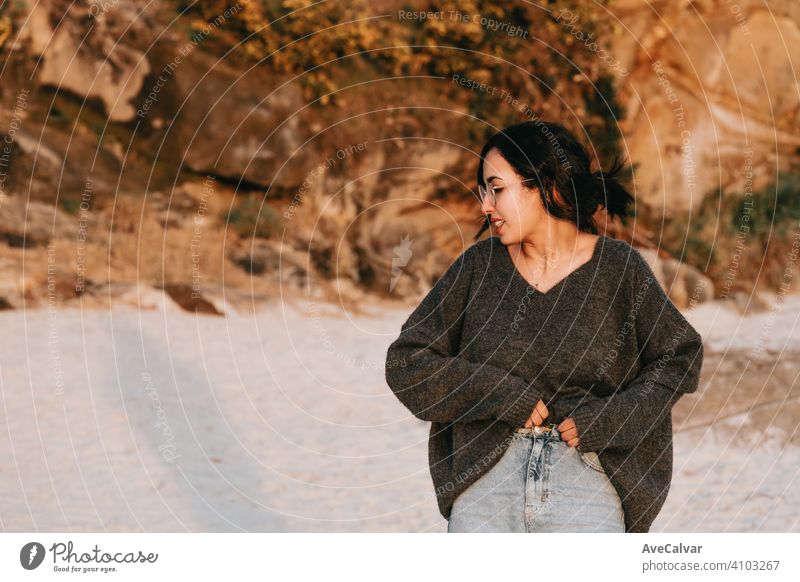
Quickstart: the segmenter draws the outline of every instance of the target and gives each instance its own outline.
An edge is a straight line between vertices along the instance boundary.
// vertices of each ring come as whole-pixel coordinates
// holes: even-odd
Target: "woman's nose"
[[[481,203],[481,209],[482,213],[487,214],[491,214],[495,209],[493,204],[488,195]]]

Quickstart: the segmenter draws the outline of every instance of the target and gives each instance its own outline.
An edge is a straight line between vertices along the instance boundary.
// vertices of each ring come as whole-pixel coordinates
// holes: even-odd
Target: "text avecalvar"
[[[685,545],[681,543],[680,544],[650,545],[645,543],[643,548],[642,553],[699,553],[702,547],[701,545]]]

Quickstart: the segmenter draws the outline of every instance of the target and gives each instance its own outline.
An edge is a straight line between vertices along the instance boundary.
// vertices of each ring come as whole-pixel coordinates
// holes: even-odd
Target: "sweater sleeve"
[[[671,409],[682,395],[694,392],[698,387],[704,352],[702,338],[669,299],[648,264],[637,250],[631,253],[634,270],[633,286],[635,317],[635,330],[642,366],[636,377],[621,390],[602,398],[589,394],[581,398],[570,414],[576,424],[579,440],[578,449],[584,452],[596,452],[606,448],[634,449]]]
[[[475,265],[476,246],[474,244],[453,263],[402,325],[400,335],[388,348],[386,359],[386,382],[399,400],[416,417],[426,421],[459,422],[496,419],[507,423],[514,427],[522,427],[528,419],[541,395],[528,381],[505,370],[482,362],[473,362],[458,354],[464,317],[469,305],[471,281]]]

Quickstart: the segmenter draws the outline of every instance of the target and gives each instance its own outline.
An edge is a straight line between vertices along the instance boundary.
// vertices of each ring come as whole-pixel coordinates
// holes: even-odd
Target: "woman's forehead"
[[[513,169],[497,149],[492,149],[487,154],[483,162],[483,171],[484,179],[488,180],[493,176],[505,179],[512,177],[514,173]]]

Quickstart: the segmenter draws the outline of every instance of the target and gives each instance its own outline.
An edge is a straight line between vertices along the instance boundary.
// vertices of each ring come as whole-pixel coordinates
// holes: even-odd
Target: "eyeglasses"
[[[496,205],[496,198],[497,192],[503,189],[503,187],[495,186],[490,186],[478,185],[479,198],[482,206],[487,198],[488,197],[492,206]],[[515,183],[523,184],[530,181],[536,180],[536,178],[532,178],[528,179],[525,179]]]

